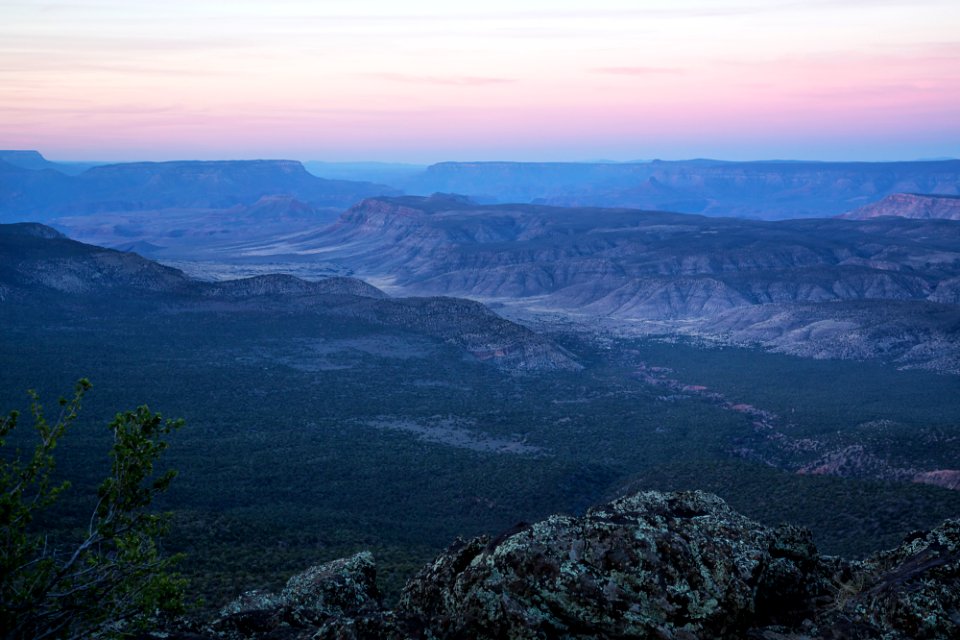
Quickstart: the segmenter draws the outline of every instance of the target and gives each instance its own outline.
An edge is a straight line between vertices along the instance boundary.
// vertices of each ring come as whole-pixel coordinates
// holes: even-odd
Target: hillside
[[[960,318],[960,225],[952,221],[889,219],[854,221],[826,219],[765,222],[624,209],[562,208],[533,205],[477,205],[456,197],[371,198],[350,209],[332,226],[278,242],[248,247],[239,255],[301,258],[317,254],[338,266],[416,294],[465,296],[504,303],[522,314],[551,310],[585,322],[600,317],[618,331],[683,334],[742,344],[760,344],[789,353],[818,357],[874,357],[944,371],[960,371],[960,344],[955,329]]]
[[[888,196],[883,199],[842,215],[842,219],[863,220],[881,217],[892,216],[916,219],[937,219],[960,220],[960,196],[944,196],[908,193],[896,193]]]
[[[109,432],[101,428],[118,409],[149,402],[152,409],[187,421],[169,448],[169,464],[181,472],[162,507],[177,514],[167,548],[191,558],[182,568],[213,608],[251,587],[278,588],[291,572],[366,549],[376,552],[382,588],[393,598],[414,572],[456,537],[494,533],[559,512],[578,513],[606,497],[640,489],[703,489],[720,493],[738,510],[770,526],[785,520],[810,527],[824,552],[860,555],[895,543],[911,530],[930,527],[960,510],[955,430],[960,414],[957,378],[923,371],[901,371],[875,363],[804,359],[742,348],[704,349],[675,338],[668,342],[612,333],[588,317],[582,324],[559,323],[534,332],[501,316],[517,309],[442,296],[392,297],[356,278],[303,279],[275,273],[216,282],[200,281],[139,256],[78,243],[41,224],[0,225],[0,374],[0,407],[29,411],[28,389],[35,389],[48,404],[81,376],[93,381],[94,391],[85,402],[83,419],[58,457],[58,470],[74,479],[77,492],[94,491],[102,477]],[[55,527],[73,531],[89,513],[58,512]],[[452,204],[432,202],[425,215],[441,215]],[[946,357],[950,350],[933,348],[932,356]]]
[[[468,357],[513,369],[580,368],[574,361],[557,346],[529,330],[500,317],[479,303],[451,298],[390,298],[371,285],[351,278],[330,278],[313,283],[290,276],[270,275],[213,283],[191,279],[179,270],[164,266],[137,255],[76,242],[39,223],[0,224],[0,299],[8,305],[57,305],[70,307],[74,313],[91,313],[93,308],[107,308],[121,304],[149,310],[160,305],[168,313],[243,312],[252,308],[279,315],[307,311],[321,318],[348,320],[371,331],[400,330],[458,345]]]
[[[71,237],[91,244],[140,252],[152,258],[195,260],[227,255],[235,245],[277,238],[326,225],[336,220],[343,209],[311,204],[288,195],[271,195],[262,197],[250,204],[240,204],[220,209],[179,207],[156,210],[108,212],[57,217],[50,222]]]

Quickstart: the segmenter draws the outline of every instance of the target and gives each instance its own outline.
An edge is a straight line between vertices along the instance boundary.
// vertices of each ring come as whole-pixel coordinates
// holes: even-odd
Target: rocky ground
[[[383,608],[378,595],[374,559],[368,552],[315,567],[291,579],[281,593],[249,592],[227,607],[213,623],[178,621],[147,637],[238,640],[250,638],[609,638],[801,640],[828,639],[946,639],[960,637],[960,520],[949,520],[932,531],[911,533],[899,547],[858,562],[820,555],[806,530],[791,526],[765,527],[735,512],[718,497],[700,492],[671,493],[640,492],[591,509],[583,517],[553,516],[532,525],[522,524],[498,537],[459,540],[409,582],[394,609]]]

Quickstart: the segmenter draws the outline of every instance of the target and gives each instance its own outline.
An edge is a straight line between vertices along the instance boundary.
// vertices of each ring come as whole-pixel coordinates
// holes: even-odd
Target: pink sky
[[[167,0],[163,4],[124,0],[8,0],[0,6],[0,148],[37,148],[53,159],[281,158],[428,162],[449,159],[567,160],[710,157],[731,158],[907,159],[960,155],[960,1],[828,0],[747,2],[684,0],[670,2],[490,0],[470,10],[428,0],[343,2]]]

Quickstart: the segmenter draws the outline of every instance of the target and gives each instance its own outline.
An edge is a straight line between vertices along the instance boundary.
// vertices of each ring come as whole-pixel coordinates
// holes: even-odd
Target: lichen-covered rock
[[[292,578],[280,594],[249,592],[227,607],[218,622],[201,630],[186,625],[165,638],[183,640],[244,640],[248,638],[343,640],[378,638],[386,640],[624,638],[679,640],[960,640],[960,520],[948,521],[933,531],[911,534],[900,547],[858,562],[820,556],[807,530],[787,525],[770,529],[734,512],[719,497],[699,492],[671,493],[643,492],[591,509],[583,517],[553,516],[532,525],[523,524],[497,538],[460,539],[408,583],[395,610],[381,610],[371,555],[363,554],[318,566]]]
[[[359,614],[378,609],[380,597],[376,584],[376,569],[372,554],[368,552],[361,552],[351,557],[337,560],[313,567],[302,573],[290,578],[280,596],[287,605],[310,614],[314,617],[324,618],[347,614]]]
[[[302,573],[291,577],[279,595],[257,590],[246,593],[222,609],[220,618],[211,625],[211,631],[224,638],[303,638],[311,637],[318,628],[330,619],[346,619],[380,612],[380,598],[376,583],[376,572],[373,557],[368,551],[350,557],[315,566]]]
[[[836,618],[844,622],[856,622],[864,631],[882,633],[885,639],[934,640],[960,638],[960,519],[947,521],[931,531],[912,534],[896,549],[876,554],[860,565],[853,580],[845,586],[850,592]]]
[[[440,637],[513,638],[578,638],[587,637],[696,638],[741,637],[757,616],[757,587],[762,584],[789,584],[791,596],[803,602],[815,588],[805,583],[819,560],[808,539],[792,530],[769,530],[735,512],[716,496],[698,492],[668,494],[651,492],[636,494],[590,510],[584,517],[554,516],[489,543],[477,540],[454,547],[409,583],[397,611],[419,617]],[[767,600],[767,616],[773,611],[774,600]]]

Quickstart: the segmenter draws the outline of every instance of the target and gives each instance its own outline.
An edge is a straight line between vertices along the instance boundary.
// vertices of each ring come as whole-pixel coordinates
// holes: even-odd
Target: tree
[[[165,557],[157,545],[168,526],[168,516],[149,511],[153,498],[167,489],[176,472],[155,473],[154,464],[168,445],[163,438],[182,425],[182,421],[164,420],[145,406],[120,414],[108,425],[113,435],[110,473],[99,486],[88,525],[67,540],[55,538],[36,523],[69,491],[70,483],[53,481],[55,465],[54,450],[77,418],[83,396],[92,387],[86,379],[79,380],[71,400],[60,398],[60,414],[53,424],[47,420],[37,394],[30,391],[33,426],[39,440],[29,456],[8,450],[6,441],[20,419],[16,411],[0,419],[0,637],[12,639],[120,637],[142,626],[150,617],[162,612],[182,611],[185,581],[169,571],[179,557]]]

